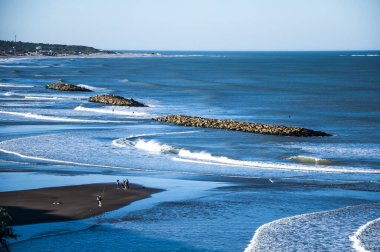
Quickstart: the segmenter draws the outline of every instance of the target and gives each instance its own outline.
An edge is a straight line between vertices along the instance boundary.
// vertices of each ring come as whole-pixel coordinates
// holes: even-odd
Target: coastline
[[[160,189],[146,188],[136,184],[131,184],[129,190],[117,189],[116,183],[98,183],[94,184],[88,184],[73,186],[54,187],[28,190],[4,192],[0,192],[0,205],[5,208],[12,217],[12,226],[24,225],[42,223],[67,221],[88,218],[121,208],[135,201],[150,197],[153,194],[162,191]],[[98,207],[96,197],[98,195],[103,195],[102,207]],[[52,204],[59,202],[61,204]]]
[[[52,56],[40,55],[34,55],[4,56],[0,56],[0,59],[41,59],[68,58],[118,58],[139,57],[158,57],[162,56],[161,54],[151,53],[117,53],[113,54],[109,53],[95,53],[91,54],[85,54],[79,55],[75,54],[63,55]]]

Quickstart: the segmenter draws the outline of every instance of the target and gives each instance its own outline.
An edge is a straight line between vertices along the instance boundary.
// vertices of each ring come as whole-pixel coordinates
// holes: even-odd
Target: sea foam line
[[[58,117],[41,115],[37,114],[27,113],[16,112],[4,111],[0,111],[0,114],[6,114],[18,116],[22,116],[22,117],[35,119],[42,120],[54,121],[67,122],[73,122],[92,123],[127,123],[127,121],[114,121],[98,120],[94,120],[78,119],[74,118]]]
[[[78,86],[89,89],[89,90],[96,91],[102,91],[107,90],[106,88],[102,88],[89,85],[85,84],[78,84]]]
[[[64,100],[64,98],[52,97],[35,96],[34,96],[25,96],[25,99],[30,100]]]
[[[185,134],[189,134],[203,132],[199,130],[194,130],[192,131],[184,131],[170,132],[154,133],[140,134],[134,135],[128,136],[130,137],[116,139],[112,141],[112,144],[117,147],[124,147],[132,145],[130,142],[130,140],[136,139],[138,138],[154,136],[167,135]]]
[[[169,145],[159,143],[153,140],[148,141],[141,139],[136,142],[129,143],[137,148],[148,152],[169,154],[173,154],[177,155],[171,159],[175,161],[199,163],[205,164],[218,165],[237,166],[257,168],[273,169],[294,170],[308,172],[321,172],[344,173],[359,173],[380,174],[380,170],[359,169],[355,169],[347,167],[316,166],[297,165],[293,164],[277,163],[254,161],[250,161],[233,159],[223,156],[217,156],[204,151],[198,152],[193,152],[189,150],[181,148],[177,148]],[[120,146],[120,142],[116,144]]]
[[[0,148],[0,151],[4,153],[10,154],[23,158],[31,159],[36,160],[51,162],[59,163],[68,164],[79,166],[92,167],[108,168],[123,169],[130,169],[132,168],[117,166],[100,165],[94,164],[81,163],[77,162],[69,161],[54,159],[26,155],[16,152],[7,150]]]
[[[48,98],[52,98],[62,100],[66,99],[73,100],[87,100],[88,98],[89,97],[81,96],[72,96],[58,95],[60,96],[54,95],[54,96],[42,94],[28,94],[9,92],[7,92],[2,95],[7,96],[12,96],[21,97],[27,99],[28,99],[27,97],[37,97],[41,99]]]
[[[275,224],[290,222],[293,220],[301,219],[329,213],[336,213],[340,211],[344,211],[352,209],[355,209],[359,207],[364,207],[374,205],[372,204],[362,204],[364,205],[350,206],[349,206],[332,210],[329,210],[311,213],[307,213],[294,216],[287,217],[275,220],[264,224],[258,228],[255,232],[253,237],[245,249],[244,252],[251,252],[255,250],[255,248],[259,243],[259,237],[263,231],[269,228],[275,227],[277,225]],[[357,235],[356,234],[360,235],[365,229],[367,227],[377,221],[380,220],[380,218],[379,218],[365,224],[358,229],[353,236]],[[359,245],[358,247],[354,247],[356,251],[365,252],[369,251],[364,248],[363,249],[365,250],[357,250],[358,249],[362,249],[360,240],[359,239],[359,243],[354,245]],[[348,238],[352,241],[353,241],[351,237]],[[375,205],[377,204],[379,203],[375,203]]]
[[[365,248],[360,239],[360,237],[367,228],[371,225],[375,223],[380,221],[380,218],[370,221],[363,225],[359,227],[357,231],[351,236],[350,235],[350,239],[352,242],[352,247],[358,252],[370,252],[369,250],[365,249]]]
[[[24,88],[31,88],[35,86],[32,85],[16,84],[10,84],[4,83],[0,83],[0,87],[9,87]]]
[[[380,56],[379,54],[353,54],[349,56],[356,57],[376,57]]]
[[[74,108],[74,110],[81,111],[91,112],[96,113],[111,114],[120,115],[124,115],[136,117],[144,117],[153,116],[155,115],[143,112],[131,111],[116,109],[111,109],[113,110],[102,107],[104,108],[87,108],[82,106],[78,106]]]

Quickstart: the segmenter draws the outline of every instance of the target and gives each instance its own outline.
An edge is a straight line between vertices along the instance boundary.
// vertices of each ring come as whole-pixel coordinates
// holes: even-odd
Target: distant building
[[[36,54],[37,54],[42,50],[42,46],[37,46],[36,49]]]

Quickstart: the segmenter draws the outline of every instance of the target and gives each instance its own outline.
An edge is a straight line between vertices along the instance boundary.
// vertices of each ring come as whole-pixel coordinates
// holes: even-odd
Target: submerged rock
[[[88,92],[92,92],[92,90],[88,89],[87,88],[72,84],[66,83],[52,83],[54,84],[49,84],[45,87],[48,89],[52,89],[62,91],[75,91]]]
[[[148,106],[133,99],[127,99],[123,97],[106,94],[107,95],[97,95],[89,98],[90,103],[91,102],[95,102],[113,105],[120,106],[124,106],[143,107],[148,107]]]
[[[238,131],[248,132],[260,134],[303,137],[326,136],[331,136],[330,134],[323,132],[304,128],[281,126],[283,125],[270,125],[266,124],[245,122],[241,121],[223,120],[210,119],[199,117],[188,116],[182,115],[169,115],[167,116],[161,117],[154,119],[155,121],[173,123],[178,125],[194,127],[212,128],[219,129]]]

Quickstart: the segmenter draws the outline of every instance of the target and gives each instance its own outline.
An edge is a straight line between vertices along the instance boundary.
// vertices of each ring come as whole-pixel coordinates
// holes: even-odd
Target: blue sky
[[[17,40],[23,41],[88,45],[103,49],[156,50],[234,50],[251,51],[274,50],[376,50],[380,49],[380,0],[228,0],[60,0],[0,0],[0,39],[12,40],[17,33]]]

